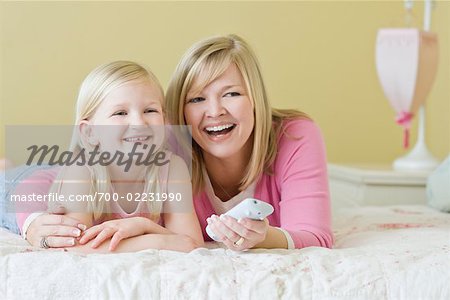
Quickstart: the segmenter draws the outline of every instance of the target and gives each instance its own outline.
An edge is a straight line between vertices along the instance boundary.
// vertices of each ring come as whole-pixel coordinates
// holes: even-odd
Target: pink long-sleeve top
[[[310,246],[326,247],[331,248],[333,244],[333,237],[331,227],[331,218],[325,147],[320,131],[314,122],[306,119],[297,119],[284,122],[285,130],[278,138],[278,152],[273,165],[273,175],[264,174],[256,184],[254,198],[270,203],[274,208],[274,213],[268,217],[269,225],[276,227],[280,227],[289,233],[294,243],[295,248],[302,248]],[[194,203],[201,226],[205,240],[211,240],[205,230],[207,224],[205,220],[213,214],[218,214],[214,210],[206,191],[194,197]]]

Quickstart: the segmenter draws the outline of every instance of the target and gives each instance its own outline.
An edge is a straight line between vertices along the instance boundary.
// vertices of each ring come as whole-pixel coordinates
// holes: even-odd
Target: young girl
[[[119,252],[136,251],[149,248],[188,251],[203,244],[200,227],[192,203],[192,193],[189,173],[186,165],[182,159],[164,149],[163,91],[154,75],[136,63],[124,61],[116,61],[99,67],[92,71],[83,82],[78,96],[76,118],[76,129],[73,136],[71,149],[75,157],[80,154],[77,163],[62,167],[49,192],[55,192],[65,200],[58,204],[64,207],[68,218],[75,219],[88,228],[81,236],[81,231],[76,233],[77,239],[72,239],[74,246],[66,249],[71,251],[86,252],[104,252],[115,250]],[[44,248],[50,247],[50,237],[43,235],[40,240],[40,246]],[[81,154],[98,153],[95,159],[81,158]],[[137,158],[140,153],[140,162]]]

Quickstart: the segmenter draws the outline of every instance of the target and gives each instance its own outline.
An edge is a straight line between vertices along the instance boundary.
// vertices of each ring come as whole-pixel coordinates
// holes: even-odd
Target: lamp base
[[[403,171],[430,171],[435,169],[439,165],[439,161],[435,158],[433,156],[428,150],[425,144],[418,142],[415,146],[408,154],[395,160],[393,164],[394,170]]]

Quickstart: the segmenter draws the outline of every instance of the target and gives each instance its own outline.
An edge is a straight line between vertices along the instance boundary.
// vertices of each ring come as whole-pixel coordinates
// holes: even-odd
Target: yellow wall
[[[371,162],[388,163],[405,152],[402,148],[402,129],[393,123],[394,114],[383,94],[376,76],[374,61],[374,42],[378,28],[402,24],[404,2],[356,1],[319,2],[308,1],[304,2],[137,2],[132,3],[46,2],[1,2],[1,110],[2,124],[71,124],[74,114],[73,108],[78,87],[85,75],[95,66],[116,59],[134,60],[149,65],[165,87],[180,56],[195,41],[214,34],[237,33],[246,38],[259,56],[273,106],[285,108],[298,108],[310,114],[321,126],[326,140],[329,160],[333,162]],[[443,159],[450,151],[450,44],[450,2],[439,2],[433,14],[432,28],[439,34],[441,55],[439,73],[428,101],[427,138],[429,147],[436,156]],[[420,26],[423,11],[421,5],[416,5],[415,12]],[[2,142],[0,155],[4,155],[4,142]],[[415,126],[412,136],[415,141]]]

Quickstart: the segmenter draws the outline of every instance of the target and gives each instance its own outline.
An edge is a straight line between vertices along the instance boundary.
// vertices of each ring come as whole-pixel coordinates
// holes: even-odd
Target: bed
[[[328,249],[312,247],[299,250],[254,250],[240,253],[220,248],[216,243],[209,243],[206,248],[198,249],[187,254],[168,251],[147,250],[136,253],[99,255],[81,255],[54,250],[50,251],[31,247],[18,236],[3,229],[0,230],[0,299],[136,299],[140,298],[163,299],[378,299],[450,299],[450,216],[424,206],[390,206],[386,207],[366,207],[343,209],[334,215],[334,231],[336,240],[334,249]]]

